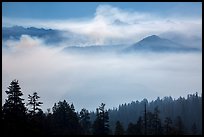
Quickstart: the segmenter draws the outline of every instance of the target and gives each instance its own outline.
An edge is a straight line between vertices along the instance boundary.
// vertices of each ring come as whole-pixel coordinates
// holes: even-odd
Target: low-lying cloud
[[[198,92],[200,95],[202,91],[202,53],[152,53],[130,54],[109,54],[91,55],[73,54],[62,52],[60,47],[47,46],[43,41],[44,40],[24,35],[17,41],[11,40],[7,41],[3,41],[2,64],[2,90],[3,104],[6,97],[5,91],[12,79],[18,79],[26,100],[28,95],[36,91],[39,95],[44,104],[43,109],[51,108],[55,102],[65,99],[69,102],[73,102],[77,111],[84,107],[90,110],[94,110],[102,102],[106,103],[108,108],[117,107],[120,103],[130,102],[134,100],[139,100],[146,98],[150,100],[170,95],[176,98],[180,96],[185,96],[189,93],[193,93]]]
[[[76,34],[82,35],[86,37],[88,41],[82,43],[85,45],[90,44],[96,45],[119,44],[131,44],[136,42],[149,35],[155,34],[158,35],[163,35],[163,32],[168,39],[168,32],[173,32],[179,34],[188,38],[193,36],[201,39],[202,31],[202,17],[198,18],[189,18],[185,16],[183,18],[179,17],[170,16],[166,17],[151,13],[140,12],[133,10],[122,9],[109,5],[99,5],[96,10],[94,17],[90,18],[79,18],[63,20],[43,20],[21,19],[14,19],[3,17],[3,24],[8,25],[21,25],[29,27],[36,26],[34,27],[39,27],[55,29],[72,32]],[[64,33],[65,36],[70,34]],[[179,43],[180,40],[177,39]]]

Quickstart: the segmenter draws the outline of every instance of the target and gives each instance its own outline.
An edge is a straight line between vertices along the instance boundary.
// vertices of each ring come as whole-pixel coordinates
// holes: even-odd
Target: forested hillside
[[[143,118],[144,121],[144,117],[145,103],[146,105],[146,109],[147,113],[154,113],[156,108],[158,110],[158,114],[161,121],[161,123],[164,127],[165,121],[168,117],[172,122],[172,126],[176,124],[178,117],[180,117],[183,125],[182,129],[183,133],[190,134],[191,134],[193,129],[191,129],[196,127],[196,132],[201,134],[202,130],[202,97],[196,93],[194,94],[190,94],[186,96],[188,97],[181,97],[177,99],[173,99],[171,96],[160,99],[159,96],[156,100],[149,102],[145,99],[144,98],[141,102],[137,101],[132,101],[131,103],[125,104],[120,105],[119,108],[113,110],[109,109],[110,121],[110,126],[114,128],[115,126],[116,121],[119,121],[124,124],[125,130],[130,122],[135,123],[139,120],[139,117]]]
[[[146,98],[140,102],[138,101],[134,101],[128,104],[120,105],[118,108],[106,110],[104,102],[97,108],[95,112],[90,112],[84,108],[78,113],[75,109],[73,103],[69,103],[65,100],[54,104],[52,110],[48,109],[44,113],[41,108],[43,104],[37,92],[35,92],[31,95],[28,95],[27,101],[22,98],[23,93],[17,80],[13,80],[5,93],[9,96],[8,97],[2,107],[2,119],[3,135],[28,135],[32,134],[41,135],[71,135],[75,134],[86,135],[137,135],[135,134],[144,135],[167,135],[190,134],[202,134],[202,96],[199,96],[197,93],[188,95],[187,98],[181,97],[177,99],[172,99],[172,97],[164,97],[163,99],[157,98],[157,100],[149,102]]]

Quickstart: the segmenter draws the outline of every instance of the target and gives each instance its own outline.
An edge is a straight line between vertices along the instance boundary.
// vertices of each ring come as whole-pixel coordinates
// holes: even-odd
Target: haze
[[[3,83],[3,91],[5,91],[12,79],[18,79],[25,98],[34,91],[38,92],[41,97],[41,99],[44,103],[43,108],[45,110],[52,107],[54,103],[64,99],[71,103],[72,101],[78,110],[84,107],[90,110],[94,110],[101,102],[105,102],[108,108],[117,107],[119,104],[136,100],[141,100],[144,98],[151,100],[158,98],[156,97],[172,96],[176,98],[191,93],[197,92],[201,94],[202,90],[202,53],[151,53],[129,54],[115,54],[111,53],[82,55],[84,54],[72,54],[61,51],[61,48],[57,47],[51,48],[47,45],[43,44],[43,41],[36,38],[32,38],[28,36],[24,36],[18,41],[9,41],[4,44],[9,48],[3,48],[2,61]],[[3,101],[6,97],[5,92],[3,92]]]
[[[146,52],[122,54],[107,52],[109,53],[95,54],[69,53],[63,50],[64,47],[75,46],[81,46],[104,45],[104,46],[121,44],[124,45],[131,45],[150,35],[156,35],[182,44],[187,47],[194,47],[202,49],[202,3],[177,3],[170,4],[166,3],[159,3],[153,11],[146,3],[140,3],[138,7],[134,9],[131,5],[126,3],[126,8],[120,3],[117,4],[101,3],[90,4],[95,11],[85,13],[81,12],[81,17],[76,12],[76,16],[68,14],[60,14],[64,17],[59,18],[52,12],[58,12],[57,10],[50,10],[49,3],[41,6],[47,12],[36,15],[35,11],[28,8],[24,9],[22,7],[23,12],[19,12],[19,5],[13,6],[9,3],[3,3],[2,27],[9,27],[17,25],[25,27],[33,27],[60,30],[65,38],[65,40],[55,43],[46,44],[45,39],[27,35],[22,35],[19,40],[11,38],[8,40],[2,40],[2,105],[7,97],[5,91],[12,80],[16,79],[18,80],[24,94],[25,102],[27,102],[28,95],[37,92],[41,98],[40,98],[43,103],[42,107],[45,112],[47,108],[52,108],[54,104],[61,100],[66,100],[74,105],[77,111],[83,108],[94,111],[102,102],[105,103],[107,108],[117,107],[120,104],[142,99],[146,98],[150,101],[160,97],[171,96],[174,98],[197,92],[202,94],[202,52]],[[53,17],[46,18],[48,11]],[[70,6],[69,3],[65,3],[67,10]],[[141,9],[141,4],[149,10]],[[27,3],[21,3],[25,5],[33,7]],[[74,36],[70,40],[70,33]],[[64,11],[59,9],[59,14]],[[38,6],[34,4],[32,5],[37,8]],[[191,15],[185,12],[190,11]],[[56,7],[60,7],[56,2]],[[162,9],[163,6],[167,8]]]

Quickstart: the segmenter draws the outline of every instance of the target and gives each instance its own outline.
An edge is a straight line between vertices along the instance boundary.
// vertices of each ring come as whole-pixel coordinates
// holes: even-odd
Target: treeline
[[[110,117],[110,121],[109,123],[111,128],[115,129],[115,124],[118,120],[119,121],[123,124],[124,128],[127,129],[129,125],[130,122],[136,124],[139,119],[144,120],[144,107],[146,103],[147,116],[151,121],[150,117],[155,113],[155,109],[157,109],[161,124],[162,124],[162,129],[163,133],[165,131],[164,126],[165,128],[165,121],[171,121],[171,125],[172,127],[176,127],[178,125],[179,121],[182,123],[182,133],[185,134],[202,134],[202,96],[197,96],[199,95],[197,93],[193,94],[189,94],[186,98],[182,97],[180,97],[177,99],[172,99],[172,97],[171,96],[160,99],[159,97],[155,100],[150,102],[149,103],[147,99],[143,99],[142,101],[134,101],[130,102],[132,103],[119,105],[119,107],[115,109],[112,109],[108,110],[109,115]],[[174,130],[176,129],[171,129]]]
[[[44,103],[39,100],[40,96],[35,91],[32,95],[28,95],[28,102],[26,105],[21,97],[23,94],[17,80],[13,80],[10,84],[7,91],[5,91],[8,97],[5,101],[5,103],[2,108],[2,131],[3,135],[62,135],[74,135],[72,134],[81,135],[92,135],[90,134],[97,135],[105,135],[109,134],[109,118],[107,110],[105,110],[105,104],[102,103],[96,110],[96,119],[91,123],[90,119],[90,115],[89,111],[84,108],[80,112],[76,112],[73,104],[69,104],[66,100],[55,103],[51,111],[49,108],[45,113],[42,111],[41,106]]]
[[[69,104],[66,100],[55,103],[52,109],[47,109],[47,112],[43,112],[40,106],[44,103],[40,101],[40,97],[35,91],[32,95],[28,95],[27,102],[29,103],[24,103],[25,100],[22,97],[23,94],[17,80],[13,80],[9,86],[7,91],[5,91],[8,96],[2,108],[2,133],[5,135],[75,135],[121,135],[147,135],[151,134],[155,135],[166,134],[164,135],[179,134],[201,134],[199,130],[200,126],[197,121],[196,120],[192,123],[191,127],[191,132],[186,132],[184,127],[185,125],[185,119],[183,114],[175,116],[176,119],[174,123],[173,118],[169,112],[169,116],[162,115],[164,110],[169,111],[168,108],[162,108],[160,105],[153,102],[148,103],[148,101],[144,100],[141,102],[133,102],[130,104],[121,105],[118,109],[108,110],[105,109],[105,105],[103,102],[97,109],[96,107],[96,112],[92,112],[90,113],[87,109],[83,108],[80,112],[76,112],[73,103]],[[198,105],[200,105],[201,98],[197,94],[189,95],[188,99],[183,99],[189,103],[195,102],[191,100],[198,100]],[[202,122],[202,111],[200,115],[196,111],[194,116],[190,116],[189,119],[195,116]],[[180,102],[177,100],[172,100],[173,102],[177,102],[177,106],[184,102]],[[197,104],[189,104],[196,109],[200,109],[199,106],[193,106]],[[168,107],[174,107],[170,103]],[[189,107],[185,104],[181,104],[185,107]],[[132,113],[131,110],[135,110],[136,113]],[[179,111],[185,111],[184,109]],[[188,102],[190,100],[193,102]]]

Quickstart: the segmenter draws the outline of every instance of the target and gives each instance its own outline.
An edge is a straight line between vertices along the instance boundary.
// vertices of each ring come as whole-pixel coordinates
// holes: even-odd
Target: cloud
[[[97,8],[93,18],[79,18],[63,20],[42,20],[9,18],[3,17],[2,22],[4,26],[21,25],[28,27],[39,27],[63,30],[62,36],[66,37],[70,37],[71,33],[74,33],[73,37],[53,46],[45,43],[43,39],[26,35],[22,35],[20,40],[10,40],[2,42],[2,92],[2,104],[6,96],[5,91],[12,79],[18,79],[26,100],[28,94],[32,94],[32,92],[38,92],[44,104],[43,109],[51,108],[55,102],[65,99],[69,102],[73,102],[77,110],[84,107],[90,110],[94,110],[102,102],[106,103],[108,108],[115,107],[122,103],[129,102],[146,98],[150,100],[154,99],[158,96],[162,97],[171,95],[176,98],[180,96],[185,96],[189,93],[202,92],[202,53],[171,53],[159,54],[147,53],[123,55],[112,54],[88,55],[72,54],[61,52],[62,48],[68,45],[92,45],[115,44],[131,44],[136,42],[149,35],[156,34],[185,44],[189,43],[194,44],[195,38],[199,46],[202,36],[202,18],[192,18],[187,16],[182,18],[176,17],[162,17],[157,14],[139,12],[132,10],[121,9],[110,5],[99,5]],[[185,42],[185,38],[193,38],[192,40]],[[177,37],[171,37],[176,35]]]
[[[3,24],[9,24],[22,25],[22,21],[25,26],[31,26],[58,29],[65,31],[70,31],[76,34],[84,35],[86,38],[86,42],[82,41],[84,45],[91,44],[95,45],[112,44],[131,44],[136,42],[149,35],[155,34],[158,35],[165,33],[172,32],[179,33],[187,37],[196,36],[201,38],[202,34],[201,29],[202,31],[202,17],[193,18],[186,16],[182,18],[176,17],[162,17],[158,14],[139,12],[132,10],[121,9],[110,5],[99,5],[97,8],[93,18],[80,18],[64,20],[43,20],[21,19],[15,19],[3,18]]]
[[[26,51],[29,47],[29,49],[33,47],[36,47],[42,44],[42,40],[39,39],[34,37],[35,38],[31,38],[31,37],[27,35],[23,35],[20,37],[20,41],[12,40],[13,39],[6,41],[6,44],[5,45],[15,50],[19,50],[17,49],[23,50],[25,49]]]
[[[185,96],[189,93],[193,93],[195,92],[202,93],[202,54],[198,53],[174,53],[156,54],[152,53],[130,54],[126,55],[114,54],[86,55],[65,53],[61,51],[60,47],[54,47],[44,44],[43,39],[40,39],[24,35],[18,41],[3,41],[3,45],[7,48],[3,48],[2,57],[2,102],[3,104],[6,97],[5,91],[12,79],[18,79],[21,87],[24,94],[24,98],[27,99],[27,95],[37,91],[43,102],[43,110],[45,110],[52,107],[54,103],[65,99],[69,102],[73,102],[77,110],[79,110],[84,107],[90,110],[94,110],[102,102],[106,103],[107,108],[117,107],[121,103],[130,102],[134,100],[139,100],[146,98],[150,100],[155,99],[159,96],[162,97],[171,95],[176,98],[180,96]]]

